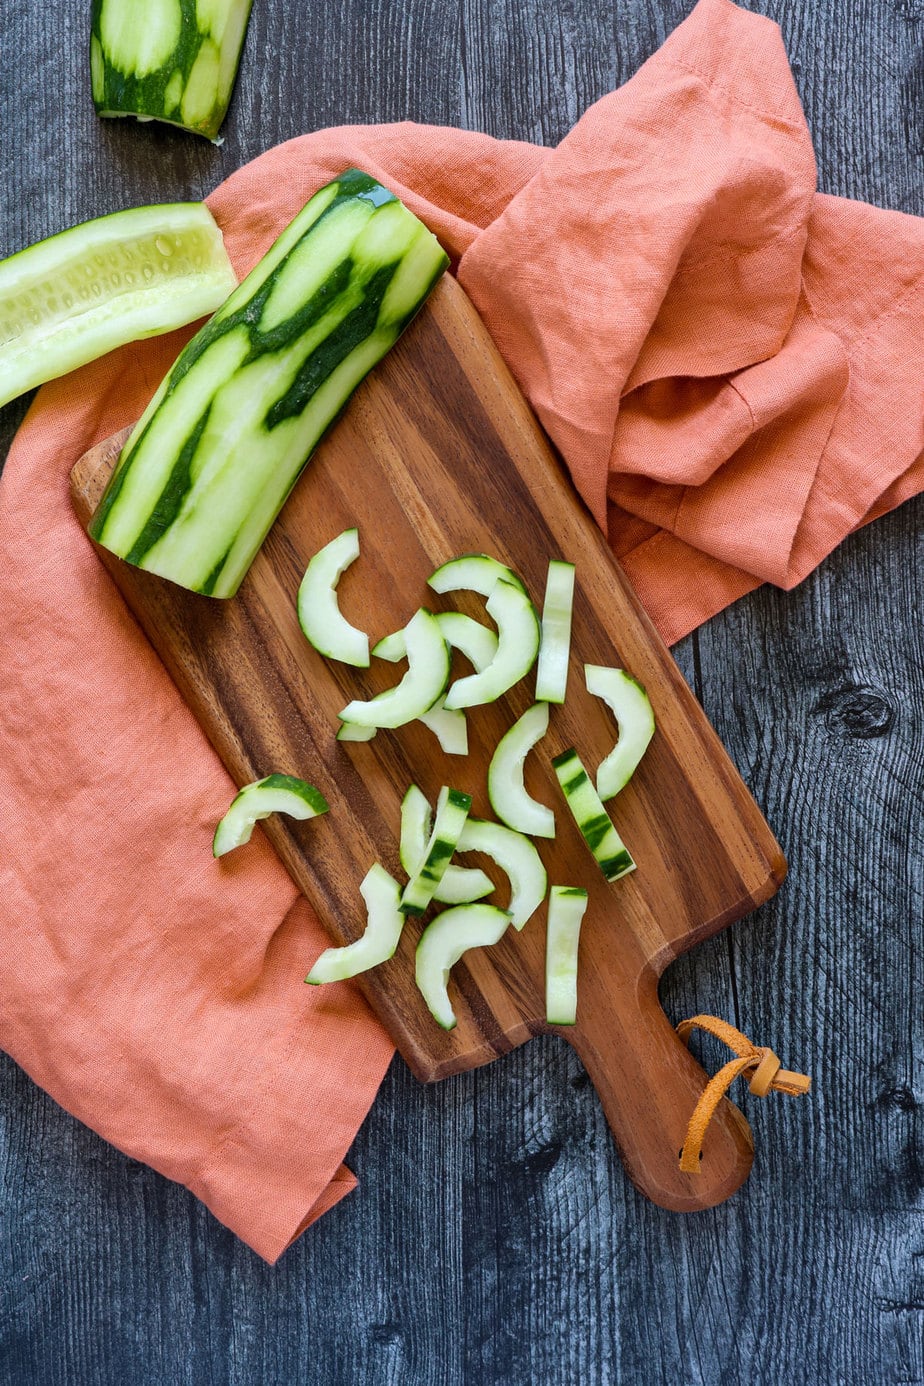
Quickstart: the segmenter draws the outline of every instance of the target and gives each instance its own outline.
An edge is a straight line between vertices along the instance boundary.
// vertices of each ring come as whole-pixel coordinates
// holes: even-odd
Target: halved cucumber
[[[644,687],[631,675],[621,669],[585,664],[585,681],[588,692],[606,702],[616,718],[618,730],[618,743],[598,767],[596,778],[597,791],[603,802],[619,793],[632,777],[650,742],[655,729],[654,717],[650,701]]]
[[[541,626],[541,634],[536,681],[536,700],[560,704],[565,701],[569,664],[575,571],[574,564],[553,559],[549,563]]]
[[[406,792],[401,806],[400,857],[402,866],[409,877],[415,876],[426,856],[431,833],[431,810],[428,800],[418,786],[412,784]],[[494,883],[481,869],[448,864],[432,898],[446,904],[471,903],[494,891]]]
[[[213,855],[217,858],[249,841],[256,822],[278,812],[300,820],[306,820],[329,811],[329,806],[325,798],[315,787],[296,777],[275,773],[243,787],[234,798],[227,812],[218,824],[213,841]]]
[[[481,554],[468,554],[447,561],[430,576],[428,583],[433,590],[441,594],[462,590],[471,590],[487,598],[498,581],[503,579],[519,587],[525,594],[526,588],[518,575],[508,566],[487,555]]]
[[[405,914],[420,914],[424,912],[442,881],[466,821],[471,804],[471,796],[462,792],[444,786],[438,797],[434,824],[421,861],[406,886],[399,906]]]
[[[547,732],[549,720],[549,705],[540,701],[528,709],[499,741],[488,770],[488,794],[493,810],[504,823],[519,832],[545,838],[555,838],[555,818],[552,810],[529,795],[524,786],[524,762],[528,753]]]
[[[546,954],[546,1019],[549,1024],[570,1025],[576,1022],[578,953],[581,924],[587,907],[588,893],[584,888],[557,886],[551,888],[548,908]]]
[[[346,530],[316,553],[309,562],[299,589],[297,607],[300,626],[307,639],[324,656],[357,667],[368,667],[370,662],[368,636],[345,620],[339,609],[336,588],[342,574],[360,554],[358,531],[356,527]]]
[[[349,945],[329,948],[320,955],[305,980],[309,985],[349,979],[391,958],[397,948],[405,918],[399,907],[402,888],[380,864],[375,863],[368,871],[359,888],[367,907],[367,926],[362,936]]]
[[[448,992],[450,970],[468,949],[496,944],[507,930],[511,920],[508,913],[493,906],[479,903],[463,905],[442,912],[424,929],[416,951],[416,983],[431,1013],[442,1028],[450,1031],[457,1023]]]
[[[28,247],[0,263],[0,406],[44,382],[62,375],[132,341],[163,334],[213,312],[235,288],[237,282],[218,227],[207,208],[199,202],[133,208],[86,222]]]
[[[445,706],[451,709],[470,707],[494,701],[526,675],[535,660],[539,645],[539,622],[533,605],[521,585],[500,578],[487,600],[487,611],[498,626],[498,649],[491,663],[480,672],[454,682],[450,687],[445,699]]]
[[[508,909],[510,921],[518,931],[522,929],[544,898],[547,887],[547,872],[535,847],[525,836],[509,828],[496,823],[469,817],[464,826],[458,839],[457,850],[461,852],[476,851],[492,858],[510,878],[511,893]]]
[[[408,670],[398,685],[381,693],[369,700],[353,700],[338,714],[343,722],[376,728],[380,727],[395,728],[417,719],[443,695],[450,675],[450,654],[436,617],[421,607],[406,627]]]
[[[552,763],[568,805],[587,845],[607,880],[613,881],[635,869],[635,863],[608,815],[576,752],[573,748],[552,759]]]

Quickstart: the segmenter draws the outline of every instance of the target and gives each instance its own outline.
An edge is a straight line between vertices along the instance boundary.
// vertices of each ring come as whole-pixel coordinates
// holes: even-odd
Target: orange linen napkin
[[[320,131],[270,151],[234,175],[209,200],[242,275],[318,186],[354,163],[387,182],[433,228],[665,637],[672,641],[761,581],[795,584],[853,528],[922,488],[924,221],[816,194],[813,152],[776,26],[723,0],[705,0],[628,84],[596,104],[555,151],[414,124]],[[327,940],[259,831],[250,846],[216,865],[209,840],[233,788],[71,516],[67,473],[82,450],[136,418],[181,344],[180,334],[124,350],[41,390],[14,445],[0,485],[0,838],[0,1043],[64,1106],[123,1150],[188,1186],[249,1245],[270,1261],[353,1184],[341,1161],[377,1090],[393,1047],[350,984],[311,990],[301,980]]]

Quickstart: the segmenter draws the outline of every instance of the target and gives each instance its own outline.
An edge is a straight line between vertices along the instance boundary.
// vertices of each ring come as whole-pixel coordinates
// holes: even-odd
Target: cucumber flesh
[[[529,795],[524,784],[524,763],[527,755],[546,733],[549,722],[549,705],[540,701],[528,709],[499,741],[488,770],[488,795],[493,810],[508,827],[531,836],[555,838],[555,818],[552,810]]]
[[[518,575],[508,566],[487,555],[481,554],[467,554],[448,561],[435,570],[428,580],[428,585],[436,592],[442,594],[462,590],[470,590],[488,598],[499,580],[504,580],[518,586],[525,594],[526,588]]]
[[[405,795],[401,805],[400,858],[403,868],[410,878],[417,873],[426,856],[428,843],[431,835],[431,810],[427,798],[416,785],[411,785]],[[474,902],[495,890],[494,883],[481,869],[448,864],[432,898],[440,902],[451,905]]]
[[[582,888],[557,886],[551,887],[548,911],[547,928],[545,986],[547,1023],[555,1025],[572,1025],[576,1022],[578,957],[580,930],[588,902],[588,892]]]
[[[367,923],[363,935],[351,944],[324,950],[305,979],[310,985],[349,979],[390,959],[397,948],[405,918],[399,907],[401,887],[380,864],[374,863],[359,887],[367,908]]]
[[[363,726],[395,728],[417,719],[443,695],[450,674],[450,656],[437,619],[422,607],[414,616],[406,629],[408,668],[400,683],[368,700],[354,700],[338,713],[342,721]]]
[[[576,751],[572,748],[553,759],[552,763],[567,803],[588,847],[606,878],[612,882],[635,869],[635,863],[608,815]]]
[[[201,202],[133,208],[95,219],[37,243],[0,262],[0,406],[35,386],[60,376],[127,343],[171,331],[214,311],[237,286],[218,225]]]
[[[599,765],[596,777],[596,788],[602,802],[618,794],[630,780],[647,749],[655,729],[653,710],[645,689],[634,677],[621,669],[585,664],[585,681],[588,692],[606,702],[617,721],[618,739],[616,746]]]
[[[511,922],[508,913],[490,905],[479,903],[458,906],[440,913],[424,930],[416,951],[416,983],[431,1014],[443,1029],[450,1030],[456,1025],[456,1018],[448,993],[448,983],[451,969],[470,948],[495,945],[502,937]]]
[[[458,839],[457,850],[461,852],[475,851],[491,857],[510,878],[511,893],[508,910],[514,929],[521,930],[544,899],[547,887],[547,872],[535,847],[525,836],[505,826],[469,816]]]
[[[336,588],[342,574],[359,556],[360,548],[357,528],[345,531],[315,554],[309,563],[299,589],[297,607],[300,626],[308,641],[324,656],[357,667],[368,667],[370,662],[368,636],[345,620],[339,609]]]
[[[434,825],[417,869],[411,876],[402,896],[400,908],[406,914],[421,914],[427,908],[443,878],[457,844],[471,805],[471,796],[444,786],[438,797]]]
[[[342,722],[336,734],[336,740],[346,742],[364,742],[373,739],[377,729],[373,726],[359,726],[354,723]]]
[[[560,705],[565,702],[569,665],[575,572],[574,564],[553,559],[549,563],[541,626],[541,635],[536,678],[536,700]]]
[[[299,820],[306,820],[327,812],[330,808],[325,798],[315,787],[296,777],[275,773],[241,788],[218,825],[213,840],[213,855],[217,858],[249,841],[256,822],[277,812]]]
[[[468,707],[493,702],[526,675],[534,662],[538,651],[540,634],[538,618],[531,601],[520,585],[500,578],[487,600],[487,610],[498,627],[498,650],[491,663],[481,671],[453,683],[446,696],[445,705],[451,709]]]

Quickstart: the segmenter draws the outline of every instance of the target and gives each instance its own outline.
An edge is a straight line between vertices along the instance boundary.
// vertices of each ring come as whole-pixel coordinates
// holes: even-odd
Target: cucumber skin
[[[129,15],[135,13],[139,26],[144,25],[147,0],[93,0],[91,15],[90,63],[92,96],[97,114],[103,117],[133,116],[165,122],[215,141],[227,110],[236,77],[253,0],[227,0],[226,9],[245,12],[232,62],[223,42],[218,47],[222,67],[228,75],[224,83],[215,82],[212,106],[197,119],[185,120],[182,115],[182,99],[195,63],[205,43],[211,41],[209,33],[198,28],[195,0],[178,0],[181,13],[180,37],[171,55],[157,70],[140,77],[123,71],[108,57],[101,29],[103,9],[116,7]]]

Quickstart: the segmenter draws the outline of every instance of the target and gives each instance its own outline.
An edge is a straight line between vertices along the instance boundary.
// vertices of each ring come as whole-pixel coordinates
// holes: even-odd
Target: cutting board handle
[[[607,992],[613,981],[592,966],[581,972],[578,1022],[565,1036],[579,1055],[596,1090],[632,1182],[653,1202],[672,1211],[696,1211],[717,1205],[737,1191],[749,1175],[754,1152],[749,1123],[732,1103],[723,1098],[707,1131],[699,1175],[681,1173],[678,1159],[688,1121],[709,1077],[690,1054],[665,1015],[657,995],[657,974],[647,968],[636,987],[637,1011],[633,1018],[624,1002],[617,1010]]]

